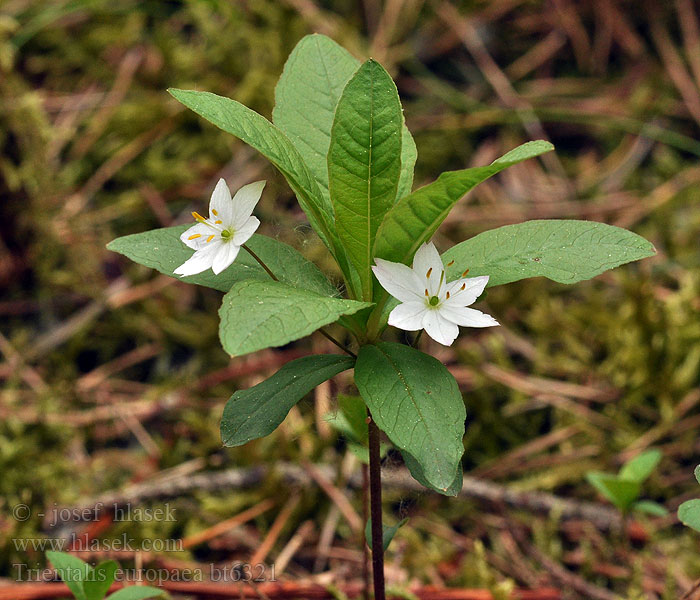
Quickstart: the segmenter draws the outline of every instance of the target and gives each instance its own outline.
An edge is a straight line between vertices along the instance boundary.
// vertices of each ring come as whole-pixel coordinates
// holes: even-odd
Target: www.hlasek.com
[[[276,582],[275,565],[240,563],[229,565],[216,565],[212,563],[194,568],[186,568],[175,571],[162,568],[118,569],[115,574],[115,582],[128,584],[135,583],[144,583],[160,585],[166,582],[247,582]],[[32,568],[29,564],[13,563],[17,582],[48,582],[55,581],[57,575],[51,570],[42,568],[38,565]],[[69,568],[60,574],[64,580],[81,580],[104,581],[105,572],[93,571],[86,575],[81,569],[74,572]]]
[[[150,552],[180,552],[184,550],[182,539],[150,539],[136,540],[125,533],[118,537],[111,539],[94,539],[86,535],[78,535],[74,534],[65,538],[14,538],[13,543],[16,551],[24,552],[28,551],[43,552],[47,551],[100,552],[120,551],[135,552],[139,551]]]

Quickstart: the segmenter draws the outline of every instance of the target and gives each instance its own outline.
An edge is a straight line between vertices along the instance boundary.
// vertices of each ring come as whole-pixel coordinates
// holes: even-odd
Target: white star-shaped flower
[[[178,275],[185,276],[197,274],[211,268],[214,274],[219,274],[233,263],[242,245],[250,238],[260,225],[260,221],[252,215],[253,210],[260,198],[266,181],[259,181],[246,185],[239,189],[233,198],[224,179],[220,179],[212,193],[209,209],[209,218],[205,218],[195,212],[192,213],[198,223],[184,232],[180,237],[181,241],[189,247],[195,250],[194,254],[173,272]]]
[[[431,241],[422,245],[415,254],[412,268],[405,265],[377,258],[373,271],[379,282],[386,291],[401,302],[389,315],[388,324],[407,331],[416,331],[424,329],[431,338],[444,345],[450,346],[459,334],[459,326],[478,327],[487,327],[500,325],[493,317],[474,309],[468,308],[481,295],[489,280],[488,276],[468,278],[463,277],[452,282],[446,282],[442,259]]]

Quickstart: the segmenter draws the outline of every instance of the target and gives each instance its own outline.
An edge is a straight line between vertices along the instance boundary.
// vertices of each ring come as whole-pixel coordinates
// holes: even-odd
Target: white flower
[[[468,278],[463,277],[449,283],[445,281],[445,273],[442,261],[432,242],[421,245],[415,255],[412,268],[405,265],[377,258],[373,271],[379,282],[386,291],[401,302],[389,315],[388,324],[407,331],[416,331],[424,329],[431,338],[444,345],[451,345],[459,333],[459,326],[478,327],[487,327],[500,325],[493,317],[474,309],[468,308],[481,295],[489,280],[488,276]]]
[[[197,274],[211,268],[214,274],[219,274],[233,263],[242,245],[250,238],[260,225],[260,221],[252,215],[253,210],[260,198],[266,181],[259,181],[244,186],[232,197],[224,179],[220,179],[212,193],[209,209],[209,218],[205,218],[195,212],[191,213],[198,223],[184,232],[180,237],[181,241],[189,247],[195,250],[194,254],[173,272],[178,275],[185,276]]]

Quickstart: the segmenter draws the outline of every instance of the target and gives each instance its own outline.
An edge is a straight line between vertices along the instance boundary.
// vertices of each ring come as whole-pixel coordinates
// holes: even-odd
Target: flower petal
[[[413,269],[424,283],[423,287],[428,289],[430,296],[436,295],[440,284],[441,274],[444,269],[442,261],[436,248],[432,242],[422,244],[414,256],[413,265]],[[428,272],[430,272],[430,277],[426,277]]]
[[[443,301],[443,305],[454,307],[464,307],[473,304],[476,300],[483,292],[489,280],[489,276],[481,276],[477,277],[459,279],[449,284],[447,290],[450,294],[450,298]],[[463,291],[460,287],[465,286]]]
[[[233,206],[230,191],[224,179],[220,178],[212,194],[209,207],[210,215],[210,220],[213,222],[220,220],[225,227],[231,223],[233,214]]]
[[[266,182],[264,180],[248,184],[242,187],[238,190],[233,198],[231,220],[223,223],[231,226],[236,230],[242,228],[247,222],[260,198]]]
[[[249,240],[253,233],[258,229],[260,222],[255,216],[251,216],[241,228],[235,230],[230,243],[240,246]]]
[[[200,273],[210,268],[212,265],[214,259],[216,246],[209,246],[196,251],[187,261],[175,269],[173,273],[183,277]]]
[[[225,243],[221,243],[214,257],[212,267],[212,271],[217,275],[230,266],[234,261],[239,251],[240,247],[230,241]]]
[[[459,334],[459,329],[457,325],[442,317],[441,310],[434,309],[426,311],[423,318],[423,326],[427,334],[433,339],[439,343],[447,346],[451,345]]]
[[[423,329],[423,318],[424,314],[428,309],[424,302],[418,302],[412,301],[403,303],[394,308],[391,312],[388,319],[388,324],[406,331],[415,331]]]
[[[198,250],[207,246],[208,245],[206,241],[210,235],[215,234],[218,236],[218,232],[207,225],[202,223],[198,223],[191,227],[181,234],[180,239],[183,243],[194,250]]]
[[[444,318],[457,325],[469,327],[476,327],[481,328],[485,327],[498,326],[498,321],[489,315],[477,310],[465,307],[461,307],[447,306],[443,303],[439,310],[440,313]]]
[[[418,300],[423,301],[425,289],[420,280],[413,270],[407,266],[400,263],[396,263],[377,258],[375,259],[376,265],[371,267],[379,282],[387,292],[402,302],[414,302]]]

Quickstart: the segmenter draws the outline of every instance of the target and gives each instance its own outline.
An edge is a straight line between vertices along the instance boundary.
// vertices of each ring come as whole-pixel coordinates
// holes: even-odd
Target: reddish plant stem
[[[374,593],[375,600],[385,600],[384,562],[381,490],[380,439],[380,431],[368,412],[369,420],[368,424],[369,438],[369,466],[371,518],[372,558]]]
[[[362,464],[361,473],[362,471],[362,510],[363,522],[366,524],[369,517],[369,473],[367,464]],[[368,546],[364,539],[364,531],[362,538],[363,556],[363,600],[370,600],[370,583],[369,560]]]

